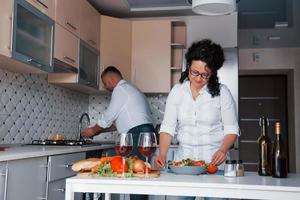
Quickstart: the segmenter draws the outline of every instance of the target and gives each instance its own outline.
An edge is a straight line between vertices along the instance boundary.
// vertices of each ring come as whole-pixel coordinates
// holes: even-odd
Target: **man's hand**
[[[102,128],[96,125],[92,127],[85,128],[81,133],[82,136],[85,137],[89,138],[94,136],[100,133],[101,129]]]
[[[159,170],[165,166],[166,158],[167,157],[160,154],[155,158],[154,164],[154,168]]]

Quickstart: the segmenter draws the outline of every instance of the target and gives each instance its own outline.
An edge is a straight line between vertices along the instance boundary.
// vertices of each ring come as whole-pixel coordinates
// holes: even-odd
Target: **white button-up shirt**
[[[178,84],[173,87],[169,94],[167,101],[164,118],[161,127],[160,132],[165,132],[173,136],[177,133],[177,138],[179,142],[179,147],[175,155],[175,159],[178,160],[189,158],[198,160],[202,159],[207,162],[211,161],[212,156],[222,144],[225,134],[239,134],[239,129],[234,100],[228,88],[224,85],[220,84],[220,95],[213,98],[209,92],[207,86],[205,86],[200,90],[199,95],[195,100],[193,99],[190,87],[190,81],[187,81],[182,84]]]
[[[113,90],[111,100],[109,105],[107,109],[101,116],[97,123],[101,128],[107,128],[111,126],[114,121],[118,132],[128,132],[132,128],[142,124],[146,124],[153,123],[149,106],[148,102],[144,94],[134,86],[125,80],[121,80]]]

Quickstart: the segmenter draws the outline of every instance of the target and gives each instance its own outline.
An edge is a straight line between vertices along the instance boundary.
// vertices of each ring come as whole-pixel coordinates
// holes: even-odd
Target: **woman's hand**
[[[210,164],[216,166],[220,165],[222,163],[226,160],[227,156],[225,151],[220,149],[218,150],[213,154],[212,159]]]
[[[167,157],[160,154],[155,158],[154,164],[154,168],[159,170],[165,166],[166,158]]]

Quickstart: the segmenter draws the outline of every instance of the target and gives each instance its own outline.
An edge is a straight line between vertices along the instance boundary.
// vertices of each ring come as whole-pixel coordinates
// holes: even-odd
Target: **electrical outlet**
[[[259,62],[260,58],[260,53],[258,52],[253,52],[252,57],[253,62]]]

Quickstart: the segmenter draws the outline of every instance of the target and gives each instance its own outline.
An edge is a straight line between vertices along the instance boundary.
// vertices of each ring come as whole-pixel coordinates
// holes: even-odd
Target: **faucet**
[[[85,116],[86,116],[87,120],[87,125],[90,125],[90,118],[88,114],[87,113],[83,113],[80,118],[79,123],[79,131],[78,135],[79,133],[78,137],[81,141],[82,137],[81,134],[82,128],[83,123],[82,125],[82,123]]]

